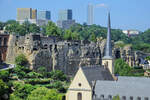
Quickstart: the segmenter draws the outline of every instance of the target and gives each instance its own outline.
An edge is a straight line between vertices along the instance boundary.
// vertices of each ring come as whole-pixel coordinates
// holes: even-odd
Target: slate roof
[[[83,71],[83,72],[87,79],[90,85],[92,86],[92,81],[102,80],[106,80],[113,81],[114,80],[111,74],[108,69],[103,67],[103,66],[92,65],[92,66],[81,67]]]
[[[128,100],[132,95],[134,99],[138,97],[140,97],[144,99],[145,97],[149,97],[150,100],[150,78],[142,77],[118,77],[118,81],[97,81],[96,84],[95,89],[95,93],[97,97],[100,97],[100,95],[104,95],[104,97],[108,97],[108,95],[114,96],[118,95],[122,98],[125,95]]]

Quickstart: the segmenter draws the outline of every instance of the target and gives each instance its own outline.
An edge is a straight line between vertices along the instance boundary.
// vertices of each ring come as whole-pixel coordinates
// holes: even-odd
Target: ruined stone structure
[[[0,37],[0,63],[1,63],[6,60],[6,57],[8,45],[9,35],[3,34],[1,34]]]
[[[0,51],[0,61],[12,64],[15,62],[15,57],[23,53],[27,58],[29,62],[29,67],[32,69],[37,69],[42,66],[46,67],[48,71],[55,70],[61,70],[65,72],[66,74],[70,75],[75,74],[75,73],[80,65],[81,66],[92,65],[92,64],[97,65],[102,64],[102,57],[104,56],[104,52],[106,40],[101,38],[98,38],[97,43],[95,43],[87,41],[65,41],[55,37],[49,37],[37,35],[29,34],[25,36],[7,35],[1,34],[0,37],[0,42],[1,46]],[[131,66],[138,66],[148,54],[145,54],[141,52],[136,52],[132,50],[130,46],[127,46],[123,48],[115,48],[112,50],[112,54],[113,58],[122,58]]]
[[[136,67],[137,66],[141,66],[141,63],[142,65],[145,61],[145,58],[148,56],[150,56],[150,54],[141,52],[142,51],[136,51],[132,50],[131,46],[129,45],[126,46],[122,48],[114,48],[114,55],[116,59],[119,58],[121,58],[129,64],[129,66]]]
[[[7,54],[5,63],[14,63],[15,59],[16,56],[22,53],[26,56],[29,61],[29,65],[31,69],[37,69],[42,66],[45,66],[49,71],[52,70],[60,70],[64,71],[67,75],[75,74],[79,66],[89,65],[93,64],[97,65],[101,64],[101,54],[100,47],[99,43],[88,42],[84,43],[84,41],[66,41],[59,39],[55,37],[48,37],[37,35],[27,34],[29,35],[24,36],[20,36],[10,35],[9,37]]]

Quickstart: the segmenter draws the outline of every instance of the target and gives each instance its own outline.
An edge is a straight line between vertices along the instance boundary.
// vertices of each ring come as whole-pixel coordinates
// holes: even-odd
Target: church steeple
[[[111,26],[110,15],[110,11],[108,14],[108,24],[107,35],[107,39],[106,43],[105,52],[104,58],[106,59],[110,59],[111,58],[112,60],[112,52],[111,39]]]
[[[103,58],[102,59],[102,65],[108,68],[112,75],[113,73],[114,75],[114,61],[112,60],[114,60],[112,55],[112,51],[111,38],[111,26],[110,17],[110,13],[108,13],[108,25],[107,34],[107,38],[105,50],[105,54]]]

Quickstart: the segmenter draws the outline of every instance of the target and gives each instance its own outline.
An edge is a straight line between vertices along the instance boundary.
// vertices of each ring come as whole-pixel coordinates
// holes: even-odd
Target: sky
[[[87,22],[87,6],[89,3],[95,5],[94,12],[94,24],[100,25],[103,26],[107,26],[107,17],[108,9],[110,10],[111,16],[111,20],[112,28],[119,29],[136,29],[142,31],[144,31],[150,28],[150,8],[149,3],[150,5],[150,0],[0,0],[0,21],[6,21],[12,19],[16,19],[17,12],[17,8],[33,8],[39,10],[47,10],[51,11],[51,15],[52,21],[56,22],[58,18],[58,14],[59,10],[64,9],[72,9],[73,11],[73,19],[74,19],[79,23]]]

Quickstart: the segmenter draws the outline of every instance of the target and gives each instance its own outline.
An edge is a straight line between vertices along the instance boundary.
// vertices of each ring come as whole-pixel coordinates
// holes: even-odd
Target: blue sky
[[[87,21],[87,7],[88,3],[90,3],[94,5],[99,5],[95,7],[94,14],[94,23],[99,25],[106,26],[107,24],[107,10],[109,7],[111,14],[112,28],[127,29],[137,29],[143,31],[149,28],[150,28],[150,8],[149,3],[150,5],[150,0],[0,0],[0,21],[6,21],[10,19],[16,19],[16,9],[19,8],[35,8],[39,10],[50,10],[52,14],[52,19],[55,23],[58,17],[58,11],[61,9],[68,9],[68,8],[73,10],[73,17],[76,21],[77,22],[82,23]]]

